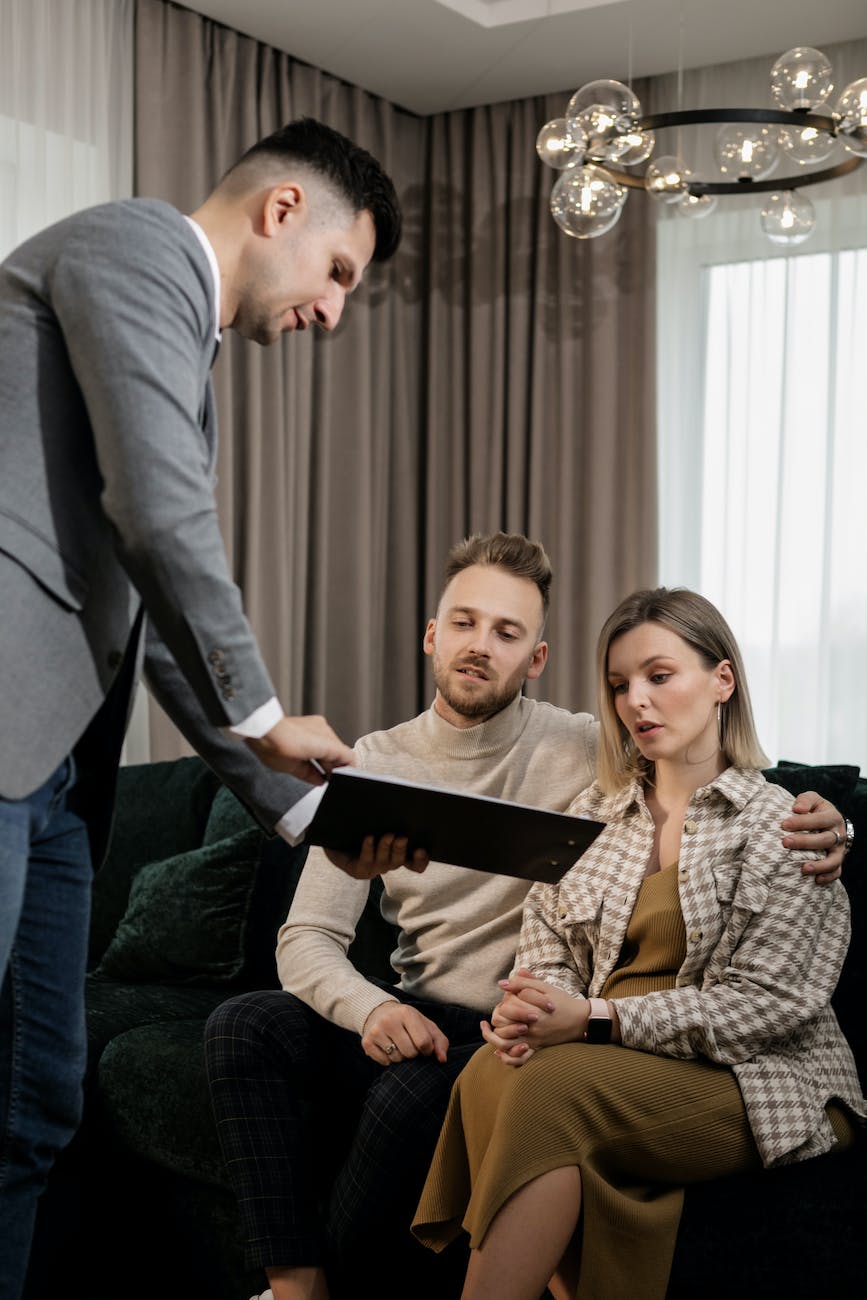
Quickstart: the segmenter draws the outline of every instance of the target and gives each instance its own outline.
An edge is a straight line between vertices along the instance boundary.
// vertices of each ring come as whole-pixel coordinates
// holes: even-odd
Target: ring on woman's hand
[[[835,842],[835,847],[841,845],[845,842],[844,837],[840,835],[839,831],[834,830]]]
[[[391,1042],[388,1047],[383,1049],[386,1055],[390,1056],[398,1050],[395,1043]]]

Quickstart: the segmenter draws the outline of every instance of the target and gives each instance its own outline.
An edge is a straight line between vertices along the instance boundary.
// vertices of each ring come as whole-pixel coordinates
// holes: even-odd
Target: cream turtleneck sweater
[[[598,726],[589,714],[576,714],[519,696],[496,716],[471,728],[459,729],[440,717],[434,707],[407,723],[360,738],[355,747],[357,765],[374,772],[561,811],[593,780]],[[496,981],[511,970],[528,882],[431,861],[422,875],[402,868],[383,876],[382,913],[401,930],[392,961],[403,989],[412,995],[489,1012],[499,996]],[[320,848],[311,848],[286,921],[278,934],[277,961],[281,983],[327,1019],[359,1033],[373,1008],[391,998],[357,971],[346,955],[369,892],[369,882],[354,880],[332,864]]]

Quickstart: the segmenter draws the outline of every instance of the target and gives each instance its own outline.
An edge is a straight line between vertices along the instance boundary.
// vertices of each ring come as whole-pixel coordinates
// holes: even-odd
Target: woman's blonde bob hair
[[[612,643],[627,631],[649,622],[656,623],[673,631],[700,656],[710,671],[723,660],[730,660],[736,686],[729,700],[721,705],[720,720],[721,746],[729,764],[757,770],[769,766],[769,760],[762,750],[756,732],[741,654],[731,629],[717,609],[704,597],[687,588],[661,588],[636,591],[623,600],[608,618],[601,631],[597,647],[597,674],[598,708],[601,730],[596,776],[604,791],[613,792],[628,784],[636,777],[652,782],[655,764],[643,757],[616,713],[613,689],[608,680],[608,655]]]

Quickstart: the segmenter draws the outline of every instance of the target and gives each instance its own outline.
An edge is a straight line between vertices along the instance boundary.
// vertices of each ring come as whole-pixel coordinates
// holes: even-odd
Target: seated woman
[[[537,1300],[547,1285],[556,1298],[578,1295],[583,1300],[655,1300],[666,1292],[685,1184],[810,1157],[851,1144],[867,1113],[851,1053],[829,1005],[849,943],[848,899],[839,881],[822,890],[793,868],[776,829],[790,796],[765,781],[740,654],[726,621],[706,599],[684,588],[633,593],[608,618],[598,644],[600,743],[597,781],[568,810],[606,822],[606,829],[557,886],[536,884],[527,897],[516,964],[478,1050],[459,1077],[413,1224],[414,1235],[437,1251],[467,1229],[471,1247],[464,1299]]]

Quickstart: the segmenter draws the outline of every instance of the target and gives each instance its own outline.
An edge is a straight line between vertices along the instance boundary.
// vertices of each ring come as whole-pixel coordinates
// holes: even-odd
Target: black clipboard
[[[390,832],[408,837],[408,851],[423,847],[433,860],[477,870],[555,884],[596,839],[604,823],[482,795],[388,777],[352,767],[340,767],[331,773],[317,808],[303,836],[310,843],[356,855],[366,834],[377,836]]]

